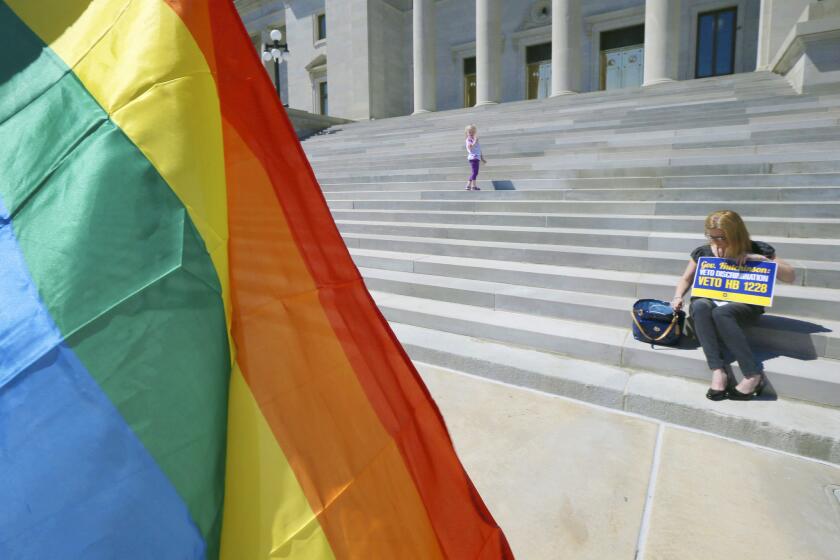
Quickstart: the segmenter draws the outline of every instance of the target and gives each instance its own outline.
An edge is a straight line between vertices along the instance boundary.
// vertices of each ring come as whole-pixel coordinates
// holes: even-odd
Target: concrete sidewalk
[[[528,390],[422,364],[417,365],[444,416],[461,459],[498,523],[502,526],[518,559],[531,560],[568,558],[578,560],[840,560],[840,466],[811,460],[564,398]]]

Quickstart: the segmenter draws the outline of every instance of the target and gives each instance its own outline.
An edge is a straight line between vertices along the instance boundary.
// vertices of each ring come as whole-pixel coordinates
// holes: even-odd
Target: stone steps
[[[482,108],[463,111],[447,111],[434,114],[388,119],[386,123],[378,121],[374,127],[371,123],[355,123],[336,127],[342,130],[352,129],[364,131],[366,139],[390,139],[399,138],[407,131],[429,131],[432,135],[439,134],[451,124],[460,123],[466,118],[492,114],[500,119],[482,124],[483,129],[496,131],[525,130],[521,123],[526,122],[532,123],[530,128],[538,132],[559,123],[563,124],[576,123],[581,126],[603,127],[605,121],[620,123],[625,120],[629,124],[662,121],[694,113],[705,114],[713,121],[718,114],[721,120],[733,115],[743,115],[750,118],[783,114],[787,115],[830,110],[840,106],[840,96],[779,96],[768,90],[763,95],[746,98],[736,94],[715,100],[692,103],[679,103],[675,101],[682,96],[672,97],[675,102],[646,106],[637,102],[599,103],[569,107],[557,106],[556,101],[551,99],[525,103],[515,110],[508,109],[512,104],[507,103],[504,107]],[[309,140],[313,145],[330,142],[326,135]],[[527,121],[532,116],[542,117],[539,121]]]
[[[508,344],[497,343],[473,337],[392,322],[393,330],[414,361],[436,364],[459,371],[503,382],[643,415],[796,454],[840,464],[840,411],[832,408],[807,404],[796,400],[763,398],[748,405],[731,401],[712,402],[703,397],[708,383],[635,369],[623,368]]]
[[[645,107],[629,101],[592,104],[571,108],[558,106],[550,100],[541,100],[537,102],[530,102],[514,111],[510,110],[509,103],[502,106],[440,112],[433,115],[422,115],[392,118],[385,121],[364,122],[339,125],[307,140],[310,145],[330,145],[330,135],[349,130],[357,130],[367,138],[398,138],[402,131],[430,131],[435,134],[457,124],[474,120],[489,130],[510,130],[523,129],[522,122],[542,123],[536,126],[553,126],[576,121],[583,124],[596,122],[594,114],[615,120],[631,116],[654,118],[665,113],[661,107],[654,111],[644,112]],[[670,104],[681,112],[697,112],[717,110],[739,111],[748,116],[772,115],[788,111],[797,111],[801,112],[827,110],[836,107],[836,98],[823,98],[811,97],[808,105],[801,104],[782,110],[773,105],[778,98],[771,91],[761,96],[739,101],[735,96],[712,101],[706,106],[692,106],[676,103]],[[727,102],[741,103],[738,107],[726,106]],[[463,124],[456,129],[463,130]],[[491,121],[491,116],[499,119]]]
[[[363,234],[470,241],[468,240],[535,245],[548,245],[630,249],[644,251],[689,253],[695,248],[706,243],[705,237],[696,233],[654,232],[639,230],[625,230],[585,228],[537,227],[491,225],[437,224],[402,222],[354,221],[336,220],[341,234]],[[839,239],[797,238],[765,236],[762,240],[772,245],[781,257],[788,255],[796,255],[797,259],[816,261],[840,261],[840,243]]]
[[[371,291],[373,297],[383,314],[389,321],[538,350],[615,366],[652,371],[687,378],[707,381],[708,373],[702,350],[687,342],[676,348],[649,345],[633,339],[627,325],[611,325],[590,323],[498,310],[383,292]],[[772,394],[822,405],[840,407],[840,381],[837,376],[837,361],[823,358],[808,360],[805,368],[802,360],[756,349],[756,353],[763,361]],[[736,363],[733,368],[739,374]]]
[[[812,140],[804,140],[794,143],[789,139],[758,142],[747,138],[747,133],[724,135],[722,142],[710,137],[665,138],[646,140],[635,139],[627,142],[615,142],[589,141],[578,143],[557,144],[547,142],[523,144],[515,143],[501,144],[484,148],[485,156],[493,166],[513,164],[534,164],[543,160],[558,161],[575,156],[592,160],[608,160],[634,158],[648,159],[652,157],[727,156],[738,154],[753,156],[772,156],[758,159],[769,162],[777,160],[780,153],[804,153],[811,147],[815,153],[836,151],[839,135],[835,133],[833,137],[822,135]],[[457,166],[461,171],[467,165],[461,140],[451,138],[438,144],[433,152],[419,153],[416,146],[388,153],[373,152],[362,154],[354,151],[345,157],[332,154],[326,159],[311,162],[315,170],[322,175],[346,170],[348,165],[352,167],[363,166],[368,170],[387,169],[433,169],[439,166]],[[742,138],[733,142],[732,138]]]
[[[601,92],[344,125],[304,143],[337,225],[374,298],[413,359],[645,414],[822,459],[840,461],[840,324],[840,93],[798,96],[784,79],[767,73],[753,73],[611,92]],[[744,216],[754,238],[771,243],[798,272],[795,285],[778,285],[772,308],[747,332],[779,400],[752,404],[774,407],[760,409],[736,402],[713,403],[703,398],[710,377],[702,351],[687,340],[680,348],[652,347],[631,338],[629,309],[638,298],[670,299],[694,247],[703,243],[703,220],[710,211],[733,208]],[[477,123],[488,164],[481,169],[479,193],[462,190],[468,169],[463,153],[462,126]]]
[[[730,149],[720,152],[697,151],[693,153],[677,153],[666,151],[659,153],[653,151],[633,152],[622,154],[572,154],[560,157],[547,158],[543,161],[531,164],[529,169],[538,170],[580,170],[583,162],[588,170],[612,169],[618,168],[631,170],[638,167],[665,167],[661,174],[668,174],[667,169],[694,166],[718,166],[752,164],[764,165],[777,163],[837,161],[835,148],[828,150],[816,149],[812,151],[806,146],[796,149],[792,148],[787,151],[768,151],[764,153],[735,149]],[[517,171],[522,168],[522,164],[512,165],[501,162],[497,164],[506,166],[504,171]],[[453,172],[463,169],[459,166]],[[446,168],[440,168],[441,173]]]
[[[518,190],[597,189],[646,188],[650,189],[669,188],[761,187],[782,186],[796,187],[803,186],[840,186],[840,173],[778,173],[776,174],[756,174],[644,177],[568,177],[548,179],[530,178],[511,180],[488,181],[480,177],[478,183],[485,193],[494,191],[503,192]],[[324,193],[385,191],[390,192],[429,190],[442,191],[462,191],[464,186],[464,179],[441,181],[396,181],[320,183]]]
[[[777,162],[737,163],[737,158],[731,163],[709,162],[705,163],[695,160],[693,164],[677,165],[671,159],[651,161],[646,164],[636,161],[630,166],[623,162],[605,163],[583,167],[574,163],[560,168],[548,169],[535,169],[522,166],[514,170],[499,167],[492,164],[483,167],[480,177],[486,181],[515,181],[539,179],[600,178],[672,177],[707,175],[744,175],[840,173],[840,162],[832,159],[832,154],[816,154],[804,161],[786,161],[786,156],[766,157]],[[407,173],[401,169],[371,173],[350,170],[341,173],[327,174],[318,178],[321,185],[326,186],[334,184],[382,182],[413,182],[464,181],[469,174],[469,165],[464,160],[463,165],[450,167],[444,173],[440,170],[420,169]]]
[[[775,201],[733,201],[632,200],[620,201],[562,200],[498,200],[485,198],[472,200],[335,200],[330,202],[331,209],[386,210],[406,210],[432,212],[447,211],[476,212],[499,212],[528,213],[654,215],[703,215],[727,207],[745,216],[807,218],[840,218],[840,202],[826,201],[798,201],[794,203]]]
[[[565,112],[582,112],[609,108],[636,107],[657,110],[670,106],[688,107],[712,100],[724,102],[732,100],[768,99],[800,101],[801,97],[796,95],[791,86],[777,76],[766,73],[739,74],[730,80],[719,78],[664,84],[651,88],[632,88],[620,91],[594,92],[575,95],[573,99],[555,98],[543,100],[538,104],[529,101],[507,103],[497,106],[462,109],[359,123],[351,125],[369,134],[378,130],[399,128],[408,123],[415,125],[452,120],[461,120],[466,116],[490,113],[494,115],[514,117],[547,110],[551,110],[561,114]],[[692,100],[686,101],[686,92],[691,92]]]
[[[637,297],[589,292],[583,298],[581,292],[534,287],[408,272],[362,268],[361,272],[370,290],[504,311],[590,323],[623,326],[629,325],[629,311]],[[840,322],[822,320],[817,324],[804,317],[765,314],[747,333],[754,347],[805,360],[824,358],[840,359]]]
[[[737,133],[746,135],[785,130],[795,132],[808,130],[808,124],[813,123],[818,128],[827,127],[838,118],[838,108],[826,108],[819,111],[812,110],[796,115],[738,116],[716,119],[700,115],[681,119],[676,123],[671,120],[648,121],[641,125],[623,124],[619,121],[599,121],[599,126],[587,126],[583,123],[568,123],[550,126],[503,129],[483,126],[481,134],[483,147],[493,149],[513,143],[533,146],[545,142],[563,144],[591,141],[605,141],[609,137],[614,144],[629,140],[630,134],[640,140],[671,137],[679,139],[685,136],[697,136],[697,130],[704,130],[722,138]],[[339,146],[329,148],[329,156],[336,157],[343,153],[404,154],[406,149],[422,154],[439,152],[441,144],[461,146],[463,129],[454,122],[451,128],[431,133],[421,130],[407,130],[392,138],[379,139],[371,138],[355,141],[348,141]],[[327,159],[327,155],[318,153],[316,161]],[[313,148],[325,147],[312,145]]]
[[[679,275],[652,274],[647,272],[635,273],[605,269],[582,268],[565,265],[550,265],[511,261],[505,261],[353,248],[350,253],[359,267],[366,269],[377,269],[451,278],[455,281],[462,280],[501,283],[520,286],[589,294],[599,294],[638,299],[649,298],[670,300]],[[825,288],[815,288],[783,284],[778,286],[772,309],[772,313],[790,316],[805,317],[811,320],[824,320],[835,321],[840,315],[840,290]]]
[[[794,187],[707,187],[703,189],[678,187],[668,189],[660,188],[629,188],[621,189],[593,188],[577,188],[529,190],[514,190],[467,192],[462,189],[454,190],[423,190],[394,192],[378,191],[325,192],[327,200],[445,200],[464,201],[487,200],[523,200],[560,201],[565,200],[588,201],[699,201],[711,199],[718,201],[761,200],[770,202],[777,201],[840,201],[840,185],[834,186],[814,187],[808,186]]]
[[[736,133],[747,135],[781,131],[806,132],[814,128],[825,128],[833,125],[840,114],[840,108],[826,109],[818,111],[811,110],[799,114],[758,116],[740,119],[736,123],[732,118],[722,119],[705,118],[699,116],[674,122],[669,120],[657,125],[649,124],[650,130],[642,130],[639,125],[604,127],[602,120],[599,127],[590,129],[570,124],[506,129],[491,128],[481,134],[483,146],[493,148],[508,145],[512,142],[524,145],[538,145],[546,141],[557,144],[565,144],[590,141],[607,141],[617,144],[637,140],[641,142],[652,139],[693,137],[704,133],[708,138],[726,137]],[[354,141],[347,141],[338,146],[329,147],[329,155],[334,157],[342,153],[374,152],[378,154],[397,154],[408,149],[420,154],[439,152],[441,143],[462,145],[462,129],[453,123],[453,128],[428,132],[422,130],[402,131],[397,137],[381,140],[370,138]],[[326,155],[318,154],[314,161],[326,159]]]
[[[722,158],[724,161],[735,157],[749,157],[753,160],[763,162],[788,161],[808,161],[812,158],[800,159],[808,154],[819,156],[821,152],[837,152],[839,141],[822,139],[818,141],[804,142],[783,142],[735,146],[715,146],[711,141],[700,147],[674,147],[660,140],[653,144],[630,144],[606,146],[584,146],[566,145],[561,148],[556,148],[543,142],[527,146],[527,155],[522,155],[523,146],[514,152],[510,145],[505,145],[501,154],[485,146],[484,151],[486,158],[495,165],[508,165],[537,162],[545,158],[552,162],[562,162],[566,159],[573,158],[589,161],[608,161],[618,159],[667,160],[675,159],[677,164],[682,157],[689,161],[701,156]],[[366,160],[354,155],[350,162],[356,164],[364,163],[372,169],[383,168],[394,168],[394,159],[400,159],[399,169],[433,167],[442,163],[463,167],[466,163],[462,142],[450,139],[438,147],[439,152],[427,155],[416,154],[410,145],[391,154],[376,153]],[[313,164],[324,175],[341,170],[348,160],[332,158],[327,162]],[[826,157],[818,157],[817,160],[832,160]]]
[[[486,151],[494,166],[504,165],[539,164],[540,158],[551,157],[551,162],[578,161],[582,158],[599,161],[634,159],[647,159],[654,155],[660,158],[674,158],[698,156],[728,158],[735,156],[752,156],[822,152],[837,153],[840,149],[840,133],[832,131],[834,135],[829,141],[824,134],[812,141],[800,141],[795,143],[779,138],[759,144],[749,140],[739,140],[737,144],[728,140],[719,145],[710,141],[680,145],[675,143],[658,143],[654,145],[631,144],[615,145],[588,144],[583,146],[565,146],[561,148],[547,148],[541,152],[492,152]],[[423,155],[412,152],[412,157],[402,160],[401,169],[431,169],[442,166],[448,167],[455,166],[462,171],[465,165],[465,157],[460,151],[460,144],[452,143],[449,153]],[[394,168],[390,158],[377,155],[369,158],[355,157],[351,160],[334,158],[313,163],[313,167],[323,177],[345,169],[349,161],[356,165],[364,163],[367,170]]]
[[[695,234],[702,229],[705,216],[640,216],[613,214],[568,214],[508,213],[443,211],[433,213],[399,210],[333,210],[334,219],[342,221],[368,221],[384,223],[395,222],[499,226],[586,228],[596,222],[600,229],[641,230],[651,232],[678,232]],[[840,219],[792,218],[750,218],[750,229],[753,235],[762,236],[793,237],[840,238]],[[410,195],[415,193],[407,192],[402,194]]]
[[[524,140],[551,137],[583,138],[588,135],[621,134],[636,133],[653,136],[658,132],[677,130],[676,135],[691,134],[692,129],[716,128],[721,134],[737,127],[757,132],[789,128],[794,130],[803,129],[803,122],[837,119],[838,107],[831,105],[821,107],[802,109],[793,114],[772,112],[764,113],[756,111],[749,113],[742,109],[725,114],[703,116],[699,111],[696,115],[682,115],[676,123],[675,117],[643,118],[632,121],[622,118],[604,119],[603,115],[597,120],[589,121],[557,118],[550,115],[537,115],[531,122],[545,122],[553,118],[551,124],[524,126],[520,124],[510,127],[487,125],[482,127],[480,134],[484,142],[495,143],[506,139]],[[428,130],[414,128],[348,142],[337,148],[346,149],[364,147],[384,151],[409,146],[429,148],[439,142],[462,137],[463,128],[453,121],[451,128],[439,126]]]
[[[549,244],[492,242],[486,241],[444,239],[386,235],[344,233],[343,237],[349,247],[388,251],[512,261],[527,263],[587,267],[605,270],[619,270],[625,272],[645,272],[676,275],[681,274],[685,267],[688,259],[686,252],[671,252],[597,247],[565,246]],[[840,285],[840,263],[835,262],[789,259],[797,273],[796,284],[813,287],[832,287]]]

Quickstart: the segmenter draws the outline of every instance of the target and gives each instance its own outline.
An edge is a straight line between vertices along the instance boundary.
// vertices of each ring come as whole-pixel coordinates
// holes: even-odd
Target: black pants
[[[704,352],[710,369],[719,369],[727,365],[722,353],[724,345],[738,362],[742,373],[747,377],[762,371],[761,366],[755,359],[743,329],[750,324],[754,324],[763,312],[762,308],[741,303],[729,303],[725,305],[717,305],[712,300],[705,298],[693,298],[690,304],[690,311],[697,336]]]

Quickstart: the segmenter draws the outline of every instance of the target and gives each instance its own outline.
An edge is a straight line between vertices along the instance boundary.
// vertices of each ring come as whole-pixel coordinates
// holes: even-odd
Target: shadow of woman
[[[774,315],[762,315],[755,325],[746,328],[746,332],[757,360],[763,367],[766,362],[781,357],[805,361],[813,361],[826,356],[829,339],[819,334],[833,332],[832,330],[818,323]],[[760,401],[777,400],[778,396],[773,386],[772,373],[766,379],[766,387],[760,396],[755,399]],[[735,358],[726,347],[725,340],[721,340],[725,359],[728,363],[727,369],[730,379],[738,380],[742,377],[731,368]],[[679,347],[689,349],[696,349],[701,345],[695,337],[684,337]]]

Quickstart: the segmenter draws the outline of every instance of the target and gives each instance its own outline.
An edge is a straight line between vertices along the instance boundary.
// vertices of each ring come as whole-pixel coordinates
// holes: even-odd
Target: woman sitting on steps
[[[694,327],[712,373],[712,384],[706,395],[710,400],[721,400],[727,398],[734,400],[749,400],[761,393],[766,383],[760,364],[756,361],[743,328],[755,323],[765,309],[761,306],[730,302],[716,302],[710,299],[697,297],[691,300],[689,312],[693,319]],[[705,220],[705,234],[710,243],[695,249],[677,286],[671,305],[676,311],[683,307],[683,296],[693,283],[698,259],[702,257],[717,257],[735,260],[740,265],[747,261],[774,261],[777,265],[777,278],[784,282],[793,283],[796,273],[791,265],[776,257],[774,248],[768,244],[752,240],[741,217],[734,211],[725,210],[711,213]],[[744,376],[743,380],[734,387],[729,388],[721,344],[725,345],[737,361]]]

